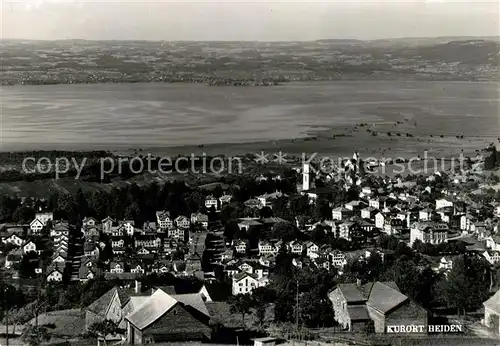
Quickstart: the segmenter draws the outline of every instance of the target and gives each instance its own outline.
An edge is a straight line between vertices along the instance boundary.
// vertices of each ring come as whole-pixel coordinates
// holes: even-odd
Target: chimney
[[[359,277],[356,281],[356,284],[359,288],[361,286],[362,282],[360,278]]]
[[[140,281],[139,280],[135,280],[135,292],[136,294],[140,294],[142,289],[142,286]]]

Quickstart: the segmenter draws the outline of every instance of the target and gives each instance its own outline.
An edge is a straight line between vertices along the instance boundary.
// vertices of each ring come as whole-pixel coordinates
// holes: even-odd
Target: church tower
[[[303,166],[303,177],[302,190],[305,191],[310,190],[313,186],[311,185],[313,185],[310,180],[311,179],[310,164],[306,163]]]

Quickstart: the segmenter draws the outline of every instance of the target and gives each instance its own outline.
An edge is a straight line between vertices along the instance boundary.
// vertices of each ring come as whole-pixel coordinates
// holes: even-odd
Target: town
[[[55,194],[44,199],[2,196],[0,201],[1,217],[2,301],[1,314],[6,338],[28,337],[30,345],[52,340],[92,339],[110,343],[140,344],[166,341],[271,344],[278,340],[373,340],[378,337],[402,336],[392,332],[391,325],[453,325],[470,336],[495,339],[500,333],[500,196],[498,171],[486,169],[481,161],[462,171],[434,172],[428,175],[383,177],[365,172],[360,154],[356,153],[334,174],[325,174],[314,162],[292,167],[269,167],[265,173],[193,187],[182,181],[144,186],[130,185],[126,188],[71,195]],[[497,168],[500,157],[494,148],[487,160]]]

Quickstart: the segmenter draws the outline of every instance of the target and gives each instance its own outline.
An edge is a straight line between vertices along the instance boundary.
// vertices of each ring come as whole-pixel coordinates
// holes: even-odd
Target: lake
[[[475,82],[379,81],[338,81],[334,82],[294,83],[271,87],[212,87],[190,84],[101,84],[2,87],[1,150],[61,149],[93,149],[160,148],[228,143],[227,147],[261,142],[305,137],[326,129],[333,134],[344,134],[357,124],[364,123],[374,131],[410,133],[416,137],[429,135],[451,137],[461,135],[490,142],[500,135],[500,100],[498,83]],[[378,137],[364,136],[366,140],[378,143]]]

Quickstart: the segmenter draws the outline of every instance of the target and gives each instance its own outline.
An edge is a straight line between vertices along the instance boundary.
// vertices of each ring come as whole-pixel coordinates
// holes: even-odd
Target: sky
[[[342,1],[338,0],[320,1],[252,1],[224,0],[214,1],[200,0],[196,1],[144,0],[1,0],[1,38],[47,39],[91,39],[108,40],[117,39],[140,40],[220,40],[299,41],[322,39],[370,39],[404,37],[466,36],[500,36],[500,1],[403,0],[393,1],[386,0]]]

